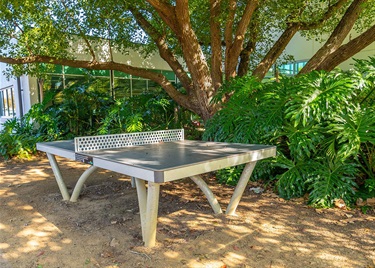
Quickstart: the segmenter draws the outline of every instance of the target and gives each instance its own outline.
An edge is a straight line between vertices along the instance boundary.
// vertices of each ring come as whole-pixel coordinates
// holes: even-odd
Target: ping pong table
[[[234,215],[252,172],[257,161],[276,155],[276,147],[268,145],[243,144],[186,140],[184,140],[184,129],[167,130],[120,134],[78,137],[73,140],[68,140],[37,143],[37,149],[46,153],[61,193],[64,200],[77,201],[83,185],[90,175],[98,168],[106,169],[130,176],[134,178],[137,192],[141,222],[142,236],[146,247],[153,247],[156,243],[156,233],[160,187],[163,183],[189,177],[196,183],[205,195],[215,213],[222,213],[222,209],[215,196],[205,182],[199,175],[209,172],[242,164],[246,164],[225,212],[228,215]],[[90,164],[88,169],[81,174],[70,196],[55,156],[57,156]]]

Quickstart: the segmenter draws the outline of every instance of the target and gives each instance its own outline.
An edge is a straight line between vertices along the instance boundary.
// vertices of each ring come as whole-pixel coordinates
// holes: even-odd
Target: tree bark
[[[263,59],[254,70],[251,74],[255,76],[260,80],[264,78],[268,71],[278,58],[284,50],[287,45],[288,45],[290,41],[300,28],[300,24],[291,24],[283,33]]]
[[[185,108],[197,113],[199,112],[199,106],[192,102],[190,97],[179,92],[175,88],[171,83],[164,75],[150,71],[146,70],[142,68],[135,67],[120,63],[112,62],[96,62],[80,60],[60,59],[54,57],[44,56],[33,56],[21,58],[16,59],[7,57],[0,56],[0,62],[11,64],[45,63],[61,65],[64,65],[77,68],[84,68],[94,70],[114,70],[122,72],[152,80],[159,84],[168,94],[175,101]]]
[[[356,54],[374,42],[375,42],[375,25],[357,37],[347,43],[347,44],[343,45],[333,53],[328,56],[320,65],[316,67],[316,70],[322,70],[329,71],[333,70],[336,66],[352,57],[352,56]]]
[[[244,12],[242,15],[241,19],[238,24],[234,38],[227,38],[234,41],[229,43],[226,42],[227,49],[226,60],[225,78],[228,80],[236,76],[237,74],[237,68],[241,51],[243,50],[243,45],[244,43],[246,30],[247,30],[254,12],[258,6],[258,0],[249,0],[246,5]]]
[[[351,30],[353,26],[360,14],[362,10],[362,4],[369,0],[354,0],[347,10],[337,26],[330,36],[326,42],[314,55],[301,70],[299,74],[307,73],[313,70],[323,62],[328,56],[336,51],[341,45]]]
[[[166,43],[165,36],[157,31],[146,19],[138,10],[131,9],[131,11],[138,23],[143,29],[153,40],[157,46],[159,51],[160,56],[165,60],[174,72],[181,83],[186,90],[189,96],[192,93],[193,83],[191,79],[187,74],[182,66],[173,53],[171,52]]]
[[[193,110],[205,120],[209,119],[215,112],[210,105],[210,101],[215,92],[211,75],[207,62],[191,24],[189,11],[188,0],[176,0],[175,7],[163,1],[151,0],[147,0],[155,9],[156,11],[163,20],[172,30],[177,37],[189,72],[192,78],[194,96],[190,96],[189,101],[193,102],[193,106],[197,106],[200,108]]]
[[[219,18],[220,13],[221,9],[221,0],[210,0],[210,24],[211,46],[212,51],[211,66],[211,75],[215,91],[221,87],[223,75],[222,70],[222,55],[221,38],[221,34]]]

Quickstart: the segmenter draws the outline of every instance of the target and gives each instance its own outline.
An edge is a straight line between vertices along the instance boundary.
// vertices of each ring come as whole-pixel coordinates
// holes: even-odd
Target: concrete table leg
[[[235,215],[235,212],[238,205],[252,173],[256,164],[256,161],[248,163],[247,163],[243,171],[236,187],[227,208],[226,213],[228,215]]]
[[[47,153],[47,156],[48,158],[52,169],[57,182],[58,186],[63,198],[63,200],[68,201],[70,198],[67,188],[64,182],[62,177],[61,172],[57,163],[55,156],[49,153]]]
[[[147,198],[147,192],[146,188],[145,181],[137,178],[134,178],[137,191],[138,200],[140,215],[141,224],[142,234],[142,238],[145,243],[146,233],[145,235],[146,225],[146,218]]]
[[[216,197],[203,179],[199,176],[191,176],[190,178],[196,183],[203,192],[204,193],[212,208],[215,214],[223,213],[222,212],[222,210],[218,201]]]
[[[78,198],[82,188],[85,182],[88,178],[97,168],[96,166],[90,166],[80,177],[75,186],[71,197],[70,200],[72,202],[76,202]]]
[[[146,221],[145,225],[146,227],[145,234],[145,246],[147,247],[151,247],[155,246],[156,242],[157,220],[158,212],[159,196],[160,188],[160,184],[152,182],[148,182],[147,205],[146,217]]]

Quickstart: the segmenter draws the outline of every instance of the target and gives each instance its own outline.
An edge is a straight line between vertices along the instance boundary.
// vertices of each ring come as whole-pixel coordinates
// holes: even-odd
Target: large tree
[[[326,36],[326,42],[301,71],[306,72],[316,69],[330,70],[375,41],[375,0],[205,0],[122,0],[118,1],[106,0],[0,0],[0,62],[15,64],[15,70],[27,72],[36,71],[40,63],[58,64],[91,69],[115,70],[142,77],[155,81],[179,104],[199,115],[204,119],[210,118],[218,109],[211,101],[225,80],[250,73],[262,79],[282,55],[285,48],[296,33],[300,32],[307,37]],[[126,53],[130,49],[147,53],[159,53],[175,73],[185,90],[178,90],[164,75],[115,61],[112,52]],[[98,45],[108,47],[109,55],[104,59],[98,56]],[[89,56],[85,59],[74,57],[83,51]],[[354,31],[358,34],[348,42],[348,35]],[[84,46],[77,46],[80,41]]]

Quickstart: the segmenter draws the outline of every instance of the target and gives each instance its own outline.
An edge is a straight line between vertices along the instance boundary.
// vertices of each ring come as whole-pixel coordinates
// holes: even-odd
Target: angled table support
[[[64,201],[68,201],[70,198],[70,196],[67,188],[64,181],[59,167],[55,156],[49,153],[47,153],[47,155],[56,180],[60,191],[62,195]]]
[[[36,149],[46,152],[63,199],[76,202],[84,184],[91,174],[98,168],[102,168],[136,178],[132,180],[136,186],[140,213],[143,240],[146,247],[152,247],[156,245],[157,222],[160,190],[160,186],[164,183],[189,177],[195,182],[205,195],[215,213],[224,213],[217,199],[207,184],[200,175],[208,172],[212,172],[223,168],[246,164],[226,210],[226,215],[234,215],[257,161],[276,155],[276,147],[268,145],[244,144],[181,140],[181,131],[178,131],[180,139],[168,140],[171,132],[158,132],[144,133],[124,134],[128,138],[123,141],[130,142],[132,146],[116,147],[118,143],[114,141],[123,134],[89,137],[82,137],[83,142],[87,141],[91,147],[91,140],[98,140],[98,144],[105,147],[85,152],[77,152],[75,147],[77,143],[72,140],[38,143]],[[72,196],[70,196],[57,163],[55,156],[62,157],[86,163],[91,165],[79,178],[74,188]],[[151,142],[150,138],[154,137],[157,133],[162,139],[166,138],[166,141]],[[115,144],[114,148],[107,148],[108,144]],[[105,139],[104,143],[101,139]]]
[[[249,180],[252,173],[256,164],[256,161],[248,163],[247,163],[241,175],[233,194],[226,210],[226,214],[229,215],[235,215],[235,212],[242,196]]]
[[[66,185],[63,178],[58,164],[55,156],[49,153],[46,154],[48,158],[53,172],[64,201],[67,201],[76,202],[78,198],[84,184],[88,178],[97,168],[96,166],[91,166],[81,175],[76,184],[71,197],[69,193]]]

